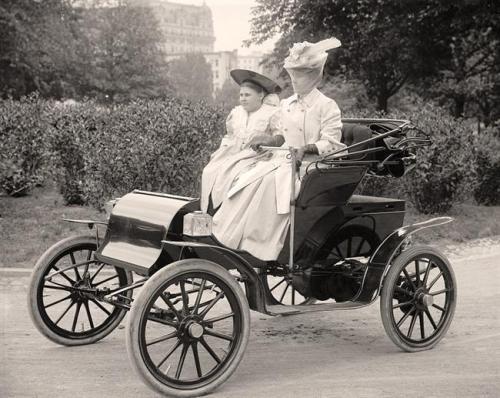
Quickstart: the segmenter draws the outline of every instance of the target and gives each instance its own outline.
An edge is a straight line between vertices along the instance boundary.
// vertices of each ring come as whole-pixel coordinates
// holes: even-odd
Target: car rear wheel
[[[426,246],[415,246],[401,253],[394,261],[385,278],[381,294],[380,308],[383,325],[389,337],[397,346],[406,351],[413,352],[431,349],[444,337],[452,321],[456,305],[457,289],[454,273],[450,264],[444,255],[436,249]]]

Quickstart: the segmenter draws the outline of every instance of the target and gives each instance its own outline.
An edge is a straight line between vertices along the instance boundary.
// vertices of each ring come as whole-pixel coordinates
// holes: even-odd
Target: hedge
[[[199,188],[200,172],[219,142],[223,131],[224,114],[202,103],[191,103],[186,100],[170,99],[166,100],[140,101],[103,109],[90,101],[58,114],[54,123],[53,146],[59,154],[60,164],[64,172],[62,178],[63,194],[68,203],[84,203],[99,207],[109,198],[119,196],[134,189],[160,191],[182,195],[197,195]]]
[[[49,104],[34,94],[19,101],[9,99],[0,101],[0,188],[12,196],[22,196],[28,194],[35,185],[42,184],[50,167],[51,159],[49,143],[47,139],[49,127],[47,108]]]
[[[162,100],[144,100],[105,108],[91,101],[65,106],[31,96],[18,102],[10,100],[0,101],[0,185],[9,194],[26,194],[33,185],[42,183],[49,175],[57,180],[67,204],[87,204],[100,208],[105,201],[135,189],[140,189],[194,196],[198,196],[201,170],[219,144],[224,128],[225,111],[202,103],[195,103],[174,98]],[[411,114],[383,115],[387,117],[409,118],[418,127],[430,134],[434,144],[419,150],[417,167],[402,178],[366,178],[360,186],[360,192],[373,195],[399,197],[409,200],[418,211],[425,213],[442,213],[448,211],[452,204],[473,196],[482,204],[498,204],[499,192],[499,138],[494,131],[474,137],[467,121],[454,119],[440,108],[427,104]]]

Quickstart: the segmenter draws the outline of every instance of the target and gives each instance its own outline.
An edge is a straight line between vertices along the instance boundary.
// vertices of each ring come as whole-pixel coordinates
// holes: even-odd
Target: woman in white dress
[[[240,86],[239,99],[240,105],[232,110],[226,120],[226,134],[223,138],[218,150],[212,154],[210,161],[204,169],[202,176],[201,209],[206,212],[210,203],[213,208],[217,208],[225,198],[234,175],[245,166],[245,159],[256,158],[257,154],[249,148],[255,139],[260,139],[264,136],[271,136],[270,121],[273,116],[279,109],[279,98],[277,94],[282,90],[277,83],[262,75],[249,70],[237,69],[230,72],[231,76]],[[278,140],[276,145],[283,142]]]
[[[252,163],[239,171],[236,176],[231,176],[231,186],[224,201],[213,219],[213,234],[217,239],[230,248],[247,251],[257,258],[267,261],[276,260],[283,246],[289,228],[291,185],[291,165],[284,152],[266,153],[271,156]],[[324,65],[328,55],[327,50],[340,46],[340,42],[333,38],[314,44],[306,42],[295,44],[291,50],[284,66],[291,78],[295,94],[281,102],[278,114],[271,121],[271,136],[283,135],[285,142],[284,146],[296,148],[298,158],[307,161],[346,146],[341,143],[341,113],[335,101],[325,96],[316,88],[322,78]],[[263,137],[254,140],[253,144],[269,145],[270,138]],[[299,193],[300,181],[296,181],[296,193]]]

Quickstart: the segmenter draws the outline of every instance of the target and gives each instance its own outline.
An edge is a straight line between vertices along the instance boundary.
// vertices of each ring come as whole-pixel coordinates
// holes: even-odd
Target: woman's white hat
[[[299,43],[295,43],[290,50],[289,56],[285,59],[284,68],[289,69],[301,68],[302,69],[311,69],[322,68],[326,61],[328,55],[327,51],[341,46],[341,42],[333,37],[315,43],[311,43],[306,41]]]

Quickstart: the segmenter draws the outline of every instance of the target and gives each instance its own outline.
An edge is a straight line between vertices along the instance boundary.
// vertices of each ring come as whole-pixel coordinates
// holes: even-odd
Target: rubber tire
[[[381,293],[380,308],[382,321],[385,331],[394,344],[403,350],[409,352],[417,352],[432,349],[445,335],[451,324],[456,306],[457,288],[455,275],[450,263],[442,252],[430,246],[419,245],[411,247],[400,254],[395,260],[391,266],[384,280]],[[411,344],[401,339],[391,318],[390,314],[392,311],[392,288],[399,276],[403,267],[421,254],[431,255],[444,263],[445,267],[447,267],[450,274],[452,283],[454,288],[449,309],[446,315],[445,322],[438,333],[430,340],[424,344]]]
[[[53,260],[59,256],[61,252],[83,245],[95,244],[96,240],[95,236],[89,235],[81,235],[66,238],[58,242],[48,249],[37,261],[32,272],[28,288],[28,310],[33,323],[40,333],[55,343],[66,346],[75,346],[91,344],[100,340],[112,332],[120,323],[126,314],[127,310],[122,310],[115,320],[104,329],[96,335],[85,338],[77,339],[73,339],[62,336],[47,327],[38,309],[38,287],[48,267],[52,265]],[[121,269],[125,272],[127,279],[129,285],[133,280],[131,272]],[[130,291],[130,298],[133,293]]]
[[[144,285],[132,306],[128,320],[126,336],[126,342],[129,358],[133,368],[146,385],[160,393],[176,397],[196,397],[207,394],[213,391],[226,381],[237,368],[243,357],[250,336],[250,316],[249,307],[244,292],[231,274],[223,267],[210,261],[198,259],[186,259],[172,263],[156,272]],[[185,273],[194,271],[209,273],[223,280],[234,292],[240,308],[243,321],[242,333],[243,335],[236,353],[224,373],[208,384],[204,386],[190,390],[182,390],[173,388],[162,383],[151,373],[144,362],[139,344],[139,329],[144,312],[150,299],[167,281]]]

